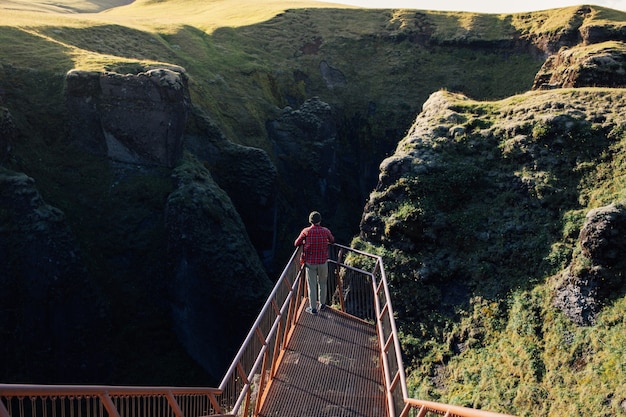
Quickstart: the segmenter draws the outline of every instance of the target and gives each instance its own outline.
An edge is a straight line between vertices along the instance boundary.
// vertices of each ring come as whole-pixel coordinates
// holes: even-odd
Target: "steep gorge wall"
[[[63,210],[46,203],[34,179],[24,174],[3,167],[2,252],[1,284],[6,288],[2,329],[5,337],[16,342],[3,344],[2,357],[15,359],[5,367],[5,378],[26,382],[36,374],[39,382],[86,382],[101,380],[111,383],[156,383],[145,379],[148,375],[123,375],[144,362],[129,363],[128,347],[120,349],[117,344],[129,344],[155,362],[176,344],[170,335],[177,334],[180,345],[171,352],[182,356],[156,373],[157,380],[164,377],[185,386],[196,377],[199,384],[215,384],[220,378],[272,286],[240,217],[228,195],[214,182],[210,172],[192,156],[184,155],[183,140],[190,102],[184,73],[161,69],[135,75],[69,72],[66,79],[67,110],[59,109],[67,118],[69,136],[58,139],[47,158],[62,158],[72,166],[62,165],[45,179],[60,189],[67,200]],[[14,168],[19,166],[21,140],[28,135],[12,122],[11,112],[5,111],[3,118],[3,159]],[[248,161],[260,175],[263,161],[256,152],[233,152],[244,147],[229,146],[237,162],[220,171],[221,176]],[[271,196],[276,175],[269,163],[263,176],[252,173],[250,182],[267,183],[266,190],[256,187],[261,199]],[[205,375],[193,369],[192,361],[200,365]],[[48,193],[53,200],[60,193]],[[37,347],[39,339],[45,346]]]

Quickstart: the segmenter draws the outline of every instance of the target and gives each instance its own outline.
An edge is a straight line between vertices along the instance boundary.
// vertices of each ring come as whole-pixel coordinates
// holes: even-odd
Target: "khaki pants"
[[[305,263],[308,291],[308,295],[311,309],[318,309],[318,301],[320,304],[326,304],[327,292],[328,270],[327,263],[319,264],[313,264]]]

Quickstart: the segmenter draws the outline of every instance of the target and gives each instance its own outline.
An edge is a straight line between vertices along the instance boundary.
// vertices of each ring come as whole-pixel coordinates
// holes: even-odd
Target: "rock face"
[[[17,131],[11,114],[8,109],[0,107],[0,165],[9,157],[13,139],[14,141],[17,135]]]
[[[289,107],[284,108],[278,118],[267,123],[268,132],[278,158],[286,164],[290,162],[294,165],[302,165],[299,170],[294,166],[287,172],[294,172],[297,176],[298,171],[304,172],[308,176],[313,176],[313,180],[318,182],[317,188],[323,191],[329,179],[329,174],[333,172],[334,148],[337,134],[336,125],[332,117],[332,110],[330,106],[318,98],[313,98],[303,103],[301,107],[297,109]]]
[[[589,45],[589,44],[600,43],[612,40],[626,42],[626,25],[596,25],[592,24],[590,25],[586,25],[580,28],[580,33],[582,37],[583,43]]]
[[[185,135],[185,148],[210,168],[214,180],[229,196],[246,227],[247,234],[268,268],[273,262],[276,242],[277,216],[276,217],[278,186],[278,175],[276,167],[267,153],[262,149],[235,144],[228,140],[203,112],[194,110],[191,114],[188,129]]]
[[[586,22],[588,17],[593,16],[593,9],[588,6],[581,6],[570,23],[569,30],[547,38],[543,48],[549,55],[535,78],[532,89],[574,88],[579,87],[611,87],[620,88],[626,86],[626,25],[598,25]],[[542,44],[542,39],[537,39],[538,44]]]
[[[528,276],[545,276],[553,272],[549,254],[554,249],[549,242],[559,242],[562,238],[563,211],[579,208],[578,187],[588,167],[594,166],[612,142],[621,140],[612,133],[615,127],[624,124],[622,92],[605,89],[605,98],[598,100],[594,92],[575,90],[549,91],[518,97],[519,101],[504,101],[488,109],[500,115],[496,120],[483,116],[485,108],[464,96],[445,92],[434,93],[426,103],[406,137],[399,143],[395,153],[381,162],[379,181],[366,204],[360,226],[360,239],[398,255],[398,265],[388,265],[395,277],[401,277],[401,290],[397,293],[398,308],[415,320],[425,313],[411,310],[435,303],[437,308],[449,301],[450,288],[465,287],[465,301],[474,294],[490,295],[509,291],[505,286],[527,285]],[[577,323],[590,323],[608,295],[623,287],[624,264],[619,254],[624,254],[623,207],[619,205],[591,212],[580,235],[581,255],[575,257],[566,279],[561,281],[555,302]],[[403,301],[409,291],[406,285],[416,285],[415,296]],[[462,306],[463,297],[460,293],[452,302]],[[579,106],[594,97],[594,106]]]
[[[70,71],[67,75],[67,104],[70,114],[71,136],[76,143],[94,153],[105,156],[116,161],[137,164],[160,165],[172,168],[181,156],[183,143],[182,139],[189,105],[189,100],[186,75],[182,70],[177,72],[170,69],[155,69],[135,75],[126,75],[79,71]]]
[[[268,136],[273,147],[278,172],[287,173],[280,180],[283,186],[284,196],[289,205],[287,211],[294,218],[284,219],[292,230],[299,230],[302,224],[306,224],[308,213],[314,209],[320,211],[326,219],[335,211],[339,202],[340,180],[338,161],[337,127],[334,120],[331,106],[317,97],[304,102],[297,110],[291,107],[284,108],[276,119],[267,122]]]
[[[72,151],[64,157],[80,161],[73,170],[55,169],[52,178],[66,189],[69,205],[86,209],[80,225],[70,222],[62,211],[45,203],[30,176],[0,168],[0,286],[6,290],[0,291],[0,340],[16,340],[0,347],[0,357],[17,359],[6,367],[6,375],[38,375],[38,382],[108,381],[108,376],[129,365],[125,354],[110,351],[117,342],[98,343],[122,317],[125,326],[147,332],[155,330],[160,337],[149,349],[174,348],[194,359],[192,368],[202,378],[219,381],[272,287],[249,236],[273,237],[276,171],[265,151],[233,144],[222,137],[211,138],[211,129],[204,125],[193,139],[204,146],[202,162],[182,153],[189,99],[185,73],[163,69],[132,75],[108,74],[74,71],[67,74],[65,95],[72,147],[59,146],[57,152]],[[9,111],[0,107],[0,163],[11,159],[11,147],[20,136]],[[117,286],[113,295],[99,288],[102,271],[115,271],[115,278],[101,285]],[[219,171],[219,186],[204,165]],[[247,216],[252,226],[247,231],[238,210]],[[20,350],[20,345],[37,346],[44,340],[47,346]],[[138,305],[143,296],[157,307]],[[84,262],[80,246],[89,248]],[[76,221],[76,212],[68,212],[68,216]],[[119,308],[129,299],[132,306]],[[141,344],[145,337],[132,336]],[[172,323],[180,343],[172,334]],[[137,352],[147,347],[136,344]],[[96,194],[99,202],[89,201]]]
[[[176,190],[169,196],[166,207],[166,224],[168,236],[168,271],[171,303],[175,328],[181,341],[189,353],[218,381],[236,352],[232,348],[239,345],[273,285],[265,273],[253,246],[247,237],[245,228],[229,197],[216,185],[208,171],[199,164],[188,162],[178,167],[174,173],[177,184]]]
[[[548,58],[535,78],[533,89],[569,88],[584,87],[607,87],[622,88],[626,86],[626,44],[613,41],[608,41],[601,44],[594,44],[590,46],[579,46],[571,48],[563,48],[556,54]]]
[[[624,283],[624,275],[626,263],[623,255],[626,250],[626,209],[623,203],[606,206],[592,210],[587,214],[585,223],[579,235],[580,254],[574,258],[571,264],[563,273],[554,298],[554,305],[562,310],[566,316],[579,325],[594,325],[597,314],[605,301],[611,298]]]
[[[0,303],[3,312],[0,317],[0,357],[12,359],[3,361],[3,366],[8,374],[28,378],[31,373],[36,372],[42,383],[48,381],[87,381],[106,375],[108,366],[102,360],[102,348],[98,338],[106,339],[110,330],[106,324],[104,305],[86,270],[77,241],[67,223],[63,212],[45,202],[36,187],[33,179],[21,173],[17,173],[0,168],[0,289]],[[100,331],[93,332],[94,327]]]

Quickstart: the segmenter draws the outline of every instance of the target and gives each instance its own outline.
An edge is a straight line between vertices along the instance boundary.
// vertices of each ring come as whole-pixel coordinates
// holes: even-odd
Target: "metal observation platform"
[[[257,417],[416,417],[438,416],[459,417],[494,417],[507,415],[457,406],[419,400],[408,396],[399,342],[382,259],[377,256],[336,244],[330,248],[328,295],[333,304],[315,315],[304,312],[308,302],[304,270],[300,264],[300,248],[295,250],[219,386],[206,388],[190,387],[161,387],[0,384],[0,417],[206,417],[210,416]]]

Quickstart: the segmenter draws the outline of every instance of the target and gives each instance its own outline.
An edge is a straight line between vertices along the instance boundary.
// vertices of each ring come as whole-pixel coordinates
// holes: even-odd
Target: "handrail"
[[[407,393],[406,380],[402,361],[401,350],[389,291],[383,264],[382,257],[337,244],[333,245],[341,251],[354,254],[374,260],[374,265],[371,272],[364,272],[371,280],[375,316],[375,320],[384,373],[383,377],[388,409],[390,417],[396,416],[396,409],[402,409]],[[337,264],[345,266],[341,262]]]
[[[334,246],[342,251],[360,255],[375,260],[371,273],[358,268],[350,267],[337,261],[332,261],[347,268],[360,271],[370,277],[374,296],[374,302],[376,315],[375,319],[378,336],[384,375],[385,390],[387,398],[389,417],[408,417],[413,409],[417,411],[417,417],[423,417],[430,413],[444,415],[448,417],[514,417],[514,416],[469,408],[409,398],[407,389],[401,350],[389,288],[383,264],[382,257],[344,246],[336,244]]]
[[[258,414],[299,316],[303,310],[306,299],[304,269],[300,263],[301,248],[295,249],[218,388],[143,387],[58,385],[52,386],[0,384],[0,417],[39,416],[82,417],[184,417],[223,416],[252,417]],[[332,296],[343,312],[374,323],[377,332],[389,417],[423,417],[430,413],[454,417],[513,417],[509,415],[409,398],[402,359],[402,354],[382,257],[334,243],[329,252],[329,288],[338,290]]]
[[[516,417],[511,415],[498,413],[458,406],[451,405],[428,401],[407,398],[406,401],[407,406],[400,417],[404,417],[408,416],[411,409],[415,409],[419,410],[418,416],[423,416],[428,412],[453,417]]]
[[[88,415],[98,416],[123,417],[129,415],[141,415],[150,409],[150,416],[159,417],[175,416],[180,417],[192,415],[191,410],[199,410],[197,416],[210,414],[215,415],[221,414],[217,398],[222,392],[216,388],[182,387],[147,387],[125,386],[75,385],[41,385],[19,384],[0,384],[0,417],[8,417],[25,414],[23,410],[30,410],[30,415],[59,415],[81,416],[84,412]],[[18,415],[12,412],[13,408],[18,409]],[[137,401],[140,397],[144,402]],[[150,402],[145,401],[148,397]]]
[[[243,416],[249,416],[256,415],[263,400],[265,392],[274,375],[280,355],[284,351],[304,301],[304,290],[303,269],[299,262],[301,248],[296,248],[256,319],[224,377],[219,387],[223,394],[220,399],[225,408],[234,415]]]

